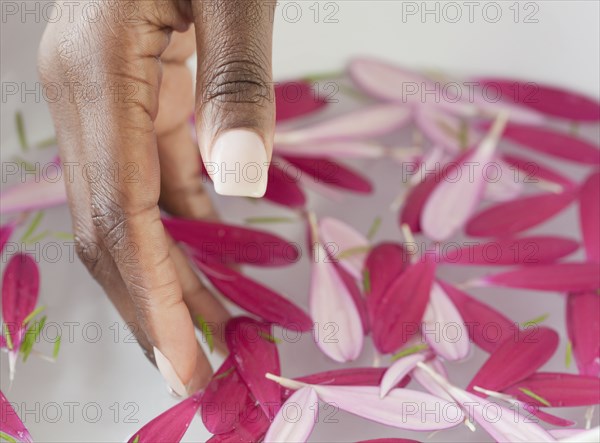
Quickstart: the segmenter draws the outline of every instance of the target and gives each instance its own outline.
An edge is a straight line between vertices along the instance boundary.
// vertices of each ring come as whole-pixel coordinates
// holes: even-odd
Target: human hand
[[[181,249],[168,237],[161,221],[159,206],[173,214],[193,218],[215,218],[209,198],[202,189],[199,153],[220,194],[261,197],[266,190],[267,164],[271,157],[275,117],[271,76],[271,50],[272,24],[269,9],[255,0],[241,2],[181,0],[123,2],[110,0],[96,3],[97,18],[63,15],[60,21],[48,25],[40,45],[39,70],[43,83],[59,88],[59,99],[49,101],[62,161],[73,173],[66,183],[78,254],[136,335],[147,356],[154,361],[172,389],[181,396],[205,386],[213,372],[196,339],[193,320],[199,314],[205,321],[223,325],[229,314],[201,283]],[[197,86],[194,105],[191,76],[184,63],[196,46],[198,50]],[[200,153],[189,131],[188,118],[194,108]],[[99,167],[101,173],[90,177],[89,164]],[[217,346],[224,346],[215,336]],[[223,173],[236,169],[237,173]]]

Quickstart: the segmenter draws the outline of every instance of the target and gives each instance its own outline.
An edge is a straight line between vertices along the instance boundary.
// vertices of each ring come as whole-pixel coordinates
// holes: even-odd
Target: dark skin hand
[[[244,177],[230,178],[220,176],[214,166],[259,164],[264,175],[271,156],[275,117],[271,71],[272,7],[256,0],[242,2],[189,0],[103,1],[99,2],[100,19],[91,20],[78,14],[48,25],[39,48],[39,70],[43,83],[61,87],[60,99],[50,103],[62,162],[74,165],[72,176],[66,182],[74,233],[80,258],[111,299],[126,322],[131,324],[146,355],[157,365],[170,387],[181,396],[206,386],[213,372],[195,336],[195,319],[199,314],[205,321],[223,325],[230,316],[223,306],[202,284],[182,250],[167,235],[160,218],[160,208],[172,214],[189,218],[217,218],[209,198],[202,188],[201,157],[214,180],[219,194],[261,196],[267,179],[245,181]],[[196,49],[198,55],[197,88],[194,96],[192,77],[184,62]],[[187,119],[195,111],[198,143],[193,140]],[[90,177],[83,166],[92,163],[102,172]],[[215,334],[216,346],[225,349],[220,334]],[[107,172],[118,168],[118,175]]]

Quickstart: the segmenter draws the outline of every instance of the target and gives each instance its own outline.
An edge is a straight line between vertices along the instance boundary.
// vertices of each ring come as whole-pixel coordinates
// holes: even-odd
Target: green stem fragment
[[[250,217],[245,219],[245,223],[250,224],[276,223],[293,223],[297,221],[297,219],[290,217]]]
[[[8,326],[5,322],[4,324],[4,336],[9,350],[13,350],[14,348],[12,340]]]
[[[377,216],[373,221],[369,229],[367,235],[368,240],[372,240],[380,228],[382,223],[382,219],[381,216]]]
[[[53,352],[52,357],[53,355],[53,359],[57,359],[60,350],[61,342],[61,336],[58,336],[54,343]]]
[[[0,431],[0,441],[5,441],[11,443],[17,443],[17,440],[11,436],[2,431]]]
[[[32,220],[32,221],[25,232],[22,236],[20,241],[26,243],[31,235],[33,234],[38,227],[44,215],[44,211],[40,211],[36,213],[36,214]]]
[[[272,335],[261,330],[258,333],[262,338],[273,343],[277,344],[281,343],[281,340],[273,336]]]
[[[41,305],[40,305],[29,314],[27,315],[23,321],[23,324],[24,326],[28,324],[31,320],[45,309],[45,306]]]
[[[394,361],[407,356],[410,355],[417,353],[423,350],[428,349],[428,345],[426,344],[419,344],[402,350],[392,355],[391,359]]]
[[[199,325],[201,329],[201,331],[206,340],[208,346],[211,353],[214,351],[214,339],[212,331],[210,327],[200,315],[197,315],[196,318]]]
[[[19,139],[19,143],[21,148],[24,152],[28,151],[29,145],[26,136],[23,116],[21,112],[17,111],[15,115],[15,121],[17,133]]]
[[[518,389],[526,395],[536,400],[544,405],[548,407],[552,407],[551,406],[550,402],[545,399],[537,394],[526,388],[520,388]]]
[[[371,247],[369,246],[359,246],[351,248],[342,251],[335,257],[338,259],[345,259],[357,254],[370,252]]]
[[[363,272],[363,277],[362,281],[363,285],[363,290],[364,294],[367,294],[371,292],[371,286],[370,273],[368,269],[364,269]]]
[[[522,323],[522,327],[526,327],[533,326],[537,325],[545,321],[549,316],[550,315],[546,313],[528,321]]]
[[[571,366],[573,355],[573,351],[572,342],[569,340],[566,347],[565,364],[566,368],[568,368]]]

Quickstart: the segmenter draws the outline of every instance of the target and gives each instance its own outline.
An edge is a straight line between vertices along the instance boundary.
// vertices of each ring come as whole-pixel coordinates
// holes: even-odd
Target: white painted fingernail
[[[244,129],[234,129],[223,132],[216,140],[211,150],[210,161],[205,165],[214,183],[215,191],[220,195],[262,197],[267,189],[268,173],[267,155],[264,143],[260,136],[252,131]]]
[[[153,348],[156,363],[159,370],[165,380],[172,391],[173,391],[178,395],[182,397],[187,396],[187,391],[185,386],[175,371],[171,363],[158,348],[154,347]]]

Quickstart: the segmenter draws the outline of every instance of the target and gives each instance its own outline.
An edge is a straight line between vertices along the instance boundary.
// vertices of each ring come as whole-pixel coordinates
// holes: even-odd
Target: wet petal
[[[15,411],[10,403],[0,390],[1,430],[6,434],[20,442],[27,443],[33,443],[33,440],[29,432]]]

